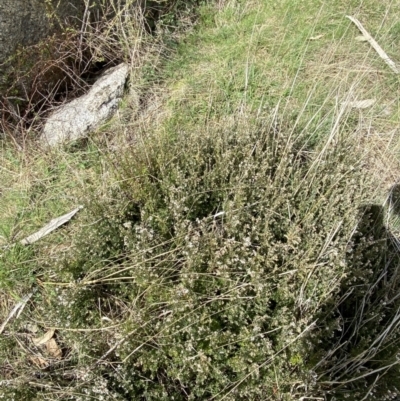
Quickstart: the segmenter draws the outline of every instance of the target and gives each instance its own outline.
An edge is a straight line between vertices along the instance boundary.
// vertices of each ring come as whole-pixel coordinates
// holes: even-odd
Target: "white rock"
[[[87,137],[89,133],[97,128],[114,114],[123,95],[124,87],[128,74],[128,68],[127,64],[123,63],[108,70],[97,80],[88,93],[60,107],[50,115],[45,124],[41,137],[41,141],[48,145],[52,146],[81,138]]]

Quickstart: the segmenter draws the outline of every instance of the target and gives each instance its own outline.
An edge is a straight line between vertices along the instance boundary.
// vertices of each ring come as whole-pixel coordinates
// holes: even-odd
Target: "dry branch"
[[[78,211],[82,209],[82,206],[81,206],[64,215],[57,218],[51,220],[49,223],[33,234],[21,240],[21,245],[28,245],[33,243],[37,241],[50,233],[55,230],[62,225],[68,222]]]

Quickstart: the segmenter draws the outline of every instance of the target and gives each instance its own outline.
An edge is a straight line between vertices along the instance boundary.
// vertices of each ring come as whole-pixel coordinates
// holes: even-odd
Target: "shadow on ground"
[[[360,209],[360,220],[348,248],[346,261],[348,273],[335,300],[335,304],[328,307],[320,318],[323,328],[315,346],[318,362],[312,367],[325,391],[324,395],[336,400],[341,399],[351,394],[359,393],[360,399],[367,400],[373,396],[377,399],[383,399],[390,392],[394,397],[400,388],[399,360],[400,318],[400,264],[399,241],[384,224],[388,212],[381,205],[367,205]],[[400,202],[392,202],[391,210],[400,216]],[[400,185],[390,192],[400,195]],[[326,327],[330,328],[331,335],[327,335]]]

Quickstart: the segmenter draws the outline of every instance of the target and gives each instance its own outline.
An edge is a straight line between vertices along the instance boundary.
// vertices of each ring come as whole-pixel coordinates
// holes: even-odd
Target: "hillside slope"
[[[365,40],[361,42],[359,29],[345,16],[356,17],[395,61],[400,43],[399,5],[392,1],[305,1],[228,0],[172,9],[163,16],[152,36],[142,31],[140,40],[152,50],[140,52],[143,63],[133,63],[134,51],[120,55],[132,63],[131,85],[118,115],[88,140],[51,151],[36,148],[34,139],[22,145],[5,138],[1,148],[0,224],[3,249],[0,257],[1,321],[5,321],[15,304],[30,294],[19,315],[9,319],[0,337],[2,399],[35,400],[352,400],[387,399],[399,395],[399,271],[395,186],[399,164],[399,78]],[[80,206],[85,206],[68,224],[34,244],[25,246],[18,242],[54,218]],[[387,196],[392,193],[392,207],[388,207]]]

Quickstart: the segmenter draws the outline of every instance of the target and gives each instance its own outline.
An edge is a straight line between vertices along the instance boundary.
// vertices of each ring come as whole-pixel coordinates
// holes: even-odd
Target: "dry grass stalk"
[[[363,26],[359,20],[351,16],[347,16],[347,18],[351,20],[358,28],[362,33],[366,39],[375,50],[382,59],[391,69],[394,73],[399,74],[400,72],[399,68],[396,65],[390,58],[382,48]]]
[[[28,301],[32,297],[34,293],[32,292],[25,296],[24,296],[22,300],[16,304],[8,316],[4,321],[0,327],[0,335],[4,330],[6,326],[9,322],[14,316],[14,315],[18,315],[15,317],[19,317]]]

